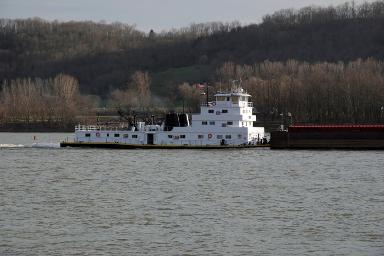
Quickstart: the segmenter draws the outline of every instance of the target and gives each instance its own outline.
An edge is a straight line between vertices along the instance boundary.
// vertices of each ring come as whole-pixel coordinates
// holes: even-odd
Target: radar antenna
[[[243,92],[242,86],[241,83],[242,85],[242,80],[240,79],[238,80],[232,80],[231,83],[231,91],[236,92]]]

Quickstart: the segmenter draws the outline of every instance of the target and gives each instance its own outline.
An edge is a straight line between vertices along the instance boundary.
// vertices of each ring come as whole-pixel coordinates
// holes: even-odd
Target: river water
[[[58,143],[72,134],[0,133],[0,255],[344,255],[384,255],[384,151],[272,151],[268,149],[212,150],[118,150],[58,148]]]

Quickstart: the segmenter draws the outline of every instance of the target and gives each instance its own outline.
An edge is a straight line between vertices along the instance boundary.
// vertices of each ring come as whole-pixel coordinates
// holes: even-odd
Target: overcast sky
[[[192,23],[216,21],[228,22],[237,20],[243,24],[258,23],[264,15],[273,13],[275,11],[288,8],[299,8],[311,5],[325,6],[332,5],[337,5],[345,2],[348,0],[0,0],[0,18],[17,18],[40,17],[44,19],[64,21],[73,20],[81,21],[87,20],[113,22],[117,21],[130,24],[136,24],[138,30],[147,31],[154,29],[155,31],[168,30],[174,28],[178,28],[187,26]],[[365,2],[364,0],[355,0],[355,4]]]

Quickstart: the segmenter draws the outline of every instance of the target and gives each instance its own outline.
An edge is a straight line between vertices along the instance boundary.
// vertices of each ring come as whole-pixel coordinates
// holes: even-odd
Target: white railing
[[[82,125],[78,124],[80,125],[75,126],[75,130],[87,131],[91,131],[100,130],[98,131],[105,130],[121,130],[125,128],[121,127],[114,126],[100,125]]]
[[[100,130],[100,127],[95,125],[82,125],[78,124],[80,125],[75,126],[75,130],[82,130],[89,131],[96,130]]]
[[[202,102],[201,105],[202,107],[215,106],[216,104],[216,102],[207,102],[209,103],[205,102]]]

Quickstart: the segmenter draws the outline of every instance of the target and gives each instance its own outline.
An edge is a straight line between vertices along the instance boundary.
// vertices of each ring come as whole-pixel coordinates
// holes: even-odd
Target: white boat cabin
[[[116,128],[112,129],[105,126],[86,126],[80,125],[75,127],[75,141],[79,142],[112,143],[160,145],[197,145],[201,146],[208,145],[240,145],[260,143],[264,136],[264,127],[253,127],[256,120],[256,115],[253,115],[253,104],[249,100],[251,96],[242,89],[233,89],[229,92],[219,92],[214,95],[215,100],[211,102],[206,102],[201,105],[201,112],[198,114],[193,114],[191,124],[187,114],[167,114],[165,122],[161,125],[147,125],[142,122],[138,122],[135,126],[128,128]]]

